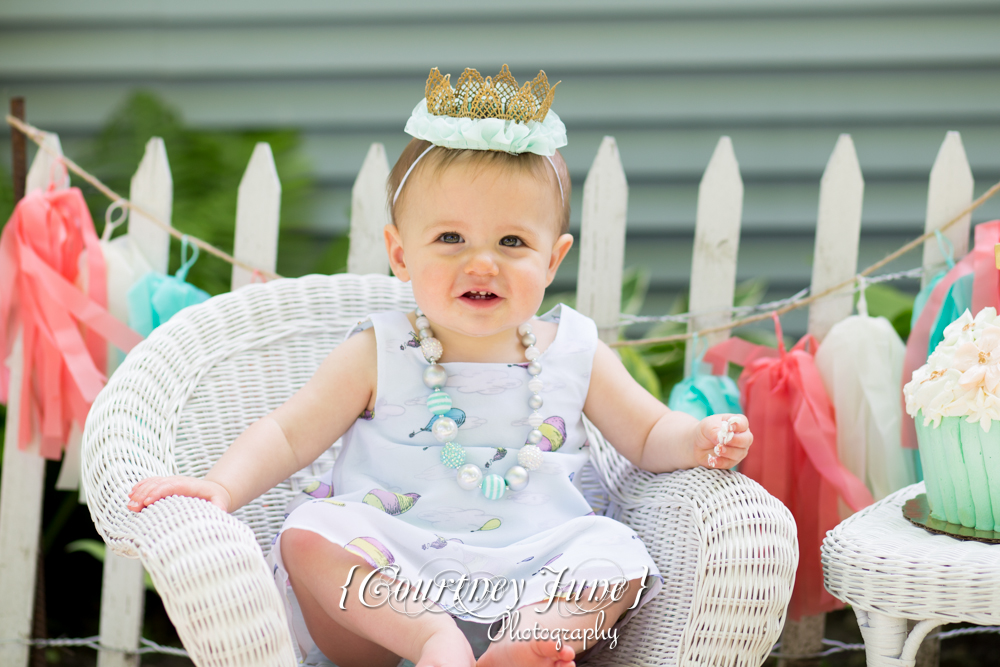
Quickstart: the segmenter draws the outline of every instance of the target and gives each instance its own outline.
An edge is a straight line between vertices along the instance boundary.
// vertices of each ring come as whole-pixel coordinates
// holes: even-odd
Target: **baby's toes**
[[[559,667],[560,662],[565,663],[572,662],[575,656],[575,652],[572,647],[564,644],[557,648],[557,643],[554,641],[541,641],[534,642],[534,650],[539,656],[553,660],[556,666]]]

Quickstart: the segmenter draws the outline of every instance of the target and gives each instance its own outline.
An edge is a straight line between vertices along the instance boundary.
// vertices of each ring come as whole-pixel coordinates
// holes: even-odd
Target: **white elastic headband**
[[[406,181],[415,167],[426,154],[436,146],[432,143],[428,148],[424,150],[410,166],[405,173],[399,184],[394,194],[392,204],[394,206]],[[565,206],[565,197],[560,175],[551,157],[549,156],[544,156],[552,168],[557,178],[557,182],[559,186],[562,204]]]

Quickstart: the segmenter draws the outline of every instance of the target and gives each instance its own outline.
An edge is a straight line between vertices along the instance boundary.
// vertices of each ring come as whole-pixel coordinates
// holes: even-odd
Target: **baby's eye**
[[[506,236],[501,239],[500,244],[506,247],[518,247],[524,245],[522,240],[518,237],[514,236]]]
[[[446,243],[459,243],[463,240],[460,234],[454,233],[445,233],[438,237],[438,240],[442,241]]]

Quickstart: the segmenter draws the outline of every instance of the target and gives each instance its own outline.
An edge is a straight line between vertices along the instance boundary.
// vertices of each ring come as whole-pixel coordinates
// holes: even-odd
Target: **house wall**
[[[281,221],[321,239],[343,233],[347,227],[351,184],[370,142],[383,141],[392,162],[409,139],[401,130],[432,65],[457,76],[466,65],[494,74],[505,61],[520,82],[544,68],[551,81],[561,80],[554,106],[568,127],[570,145],[563,149],[574,181],[574,228],[578,228],[581,185],[603,135],[616,136],[630,186],[627,265],[647,265],[653,276],[647,311],[662,312],[687,288],[698,182],[720,134],[731,135],[746,187],[738,278],[765,277],[775,298],[809,284],[820,175],[840,132],[852,134],[866,182],[859,264],[864,267],[922,231],[929,169],[947,130],[960,130],[980,193],[1000,177],[1000,3],[979,0],[758,0],[597,1],[587,0],[510,0],[502,2],[372,0],[362,3],[285,0],[135,2],[123,0],[7,0],[0,5],[0,92],[26,96],[31,122],[62,134],[67,152],[94,133],[112,109],[137,87],[155,91],[181,111],[189,125],[215,129],[299,127],[321,189],[314,219]],[[572,257],[555,288],[571,290],[576,277]],[[1000,217],[1000,203],[990,203],[974,215],[974,222]],[[920,253],[913,253],[892,268],[917,267]],[[791,317],[790,332],[804,329],[804,318]]]

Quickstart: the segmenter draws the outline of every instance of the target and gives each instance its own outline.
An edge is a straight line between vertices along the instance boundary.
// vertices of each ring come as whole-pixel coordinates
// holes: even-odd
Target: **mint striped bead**
[[[506,483],[503,477],[495,474],[490,474],[484,478],[481,487],[483,495],[488,499],[493,500],[498,500],[504,495],[506,488]]]
[[[427,400],[427,407],[433,414],[442,415],[448,412],[452,407],[452,401],[450,396],[443,391],[437,390],[430,395]]]
[[[464,447],[452,442],[447,442],[444,446],[441,452],[441,462],[448,468],[456,469],[465,463],[466,455]]]

